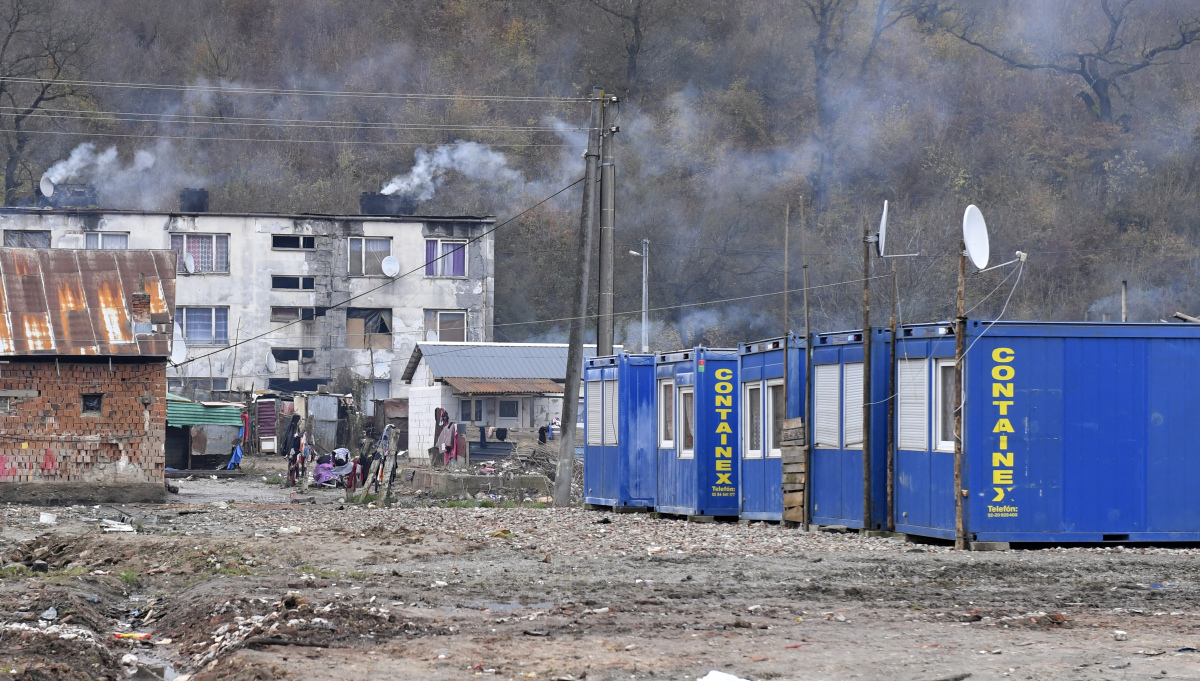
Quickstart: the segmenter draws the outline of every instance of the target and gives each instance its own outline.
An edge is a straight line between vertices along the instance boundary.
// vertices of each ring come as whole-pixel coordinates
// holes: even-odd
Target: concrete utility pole
[[[614,267],[615,236],[615,189],[614,140],[618,127],[613,124],[614,118],[609,108],[619,102],[615,96],[604,95],[601,129],[603,133],[602,154],[600,172],[600,278],[599,282],[597,356],[612,355],[614,342]]]
[[[631,254],[642,257],[642,307],[641,330],[641,352],[644,354],[649,352],[648,343],[648,247],[649,241],[647,237],[642,240],[642,252],[630,251]]]
[[[870,312],[870,253],[873,246],[869,231],[869,221],[863,217],[863,320],[862,325],[863,359],[862,378],[863,382],[862,431],[863,509],[863,528],[865,532],[871,529],[871,514],[872,508],[870,431],[871,425],[871,339]]]
[[[600,113],[603,90],[594,86],[586,154],[580,227],[577,243],[577,276],[572,301],[575,311],[570,325],[568,354],[561,415],[562,428],[553,495],[555,506],[569,505],[575,458],[576,424],[578,420],[578,401],[583,359],[583,340],[589,296],[590,262],[595,216],[596,172],[599,155]]]
[[[1123,280],[1121,284],[1121,322],[1127,322],[1127,281]]]

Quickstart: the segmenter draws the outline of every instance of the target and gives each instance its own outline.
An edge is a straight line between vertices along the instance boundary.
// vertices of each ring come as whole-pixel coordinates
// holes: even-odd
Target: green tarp
[[[236,406],[210,406],[173,395],[168,395],[167,410],[167,425],[174,427],[197,425],[221,425],[242,426],[241,409]]]

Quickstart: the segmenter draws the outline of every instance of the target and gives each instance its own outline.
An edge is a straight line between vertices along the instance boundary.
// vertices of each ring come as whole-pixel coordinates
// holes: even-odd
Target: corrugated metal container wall
[[[804,340],[792,333],[787,338],[787,377],[785,382],[784,338],[739,344],[741,424],[740,452],[741,470],[741,518],[754,520],[781,520],[783,511],[781,430],[783,419],[803,417],[805,373]],[[786,389],[786,402],[782,397]]]
[[[812,510],[811,522],[820,525],[841,525],[852,528],[863,528],[863,388],[863,348],[861,331],[813,334],[813,380],[814,446],[811,457],[812,469],[807,480],[811,487]],[[888,403],[892,392],[890,376],[890,333],[888,329],[873,326],[871,368],[871,529],[883,529],[887,520],[887,459]]]
[[[584,477],[585,503],[602,506],[647,508],[655,505],[657,482],[654,397],[655,383],[654,356],[622,353],[614,356],[586,359],[584,370],[585,390],[585,413],[596,417],[587,419],[584,452]]]
[[[739,512],[739,479],[738,435],[740,427],[737,350],[700,348],[657,354],[656,365],[657,384],[655,400],[658,420],[658,490],[656,509],[662,513],[681,515],[736,516]]]
[[[970,540],[1019,542],[1200,541],[1200,459],[1197,455],[1200,427],[1200,325],[996,322],[968,322],[965,373],[964,480],[970,496],[964,512]],[[908,501],[928,504],[927,524],[902,531],[942,537],[953,528],[953,493],[920,493],[919,468],[898,459],[898,478],[913,477]],[[905,327],[902,337],[919,347],[933,326]]]

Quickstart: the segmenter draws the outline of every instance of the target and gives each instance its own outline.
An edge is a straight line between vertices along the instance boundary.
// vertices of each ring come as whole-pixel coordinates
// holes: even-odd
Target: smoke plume
[[[383,187],[381,193],[388,195],[396,193],[412,196],[421,201],[432,199],[448,173],[457,172],[471,179],[502,183],[517,182],[523,178],[519,172],[508,167],[508,160],[504,155],[476,142],[465,142],[460,140],[450,145],[441,145],[431,152],[421,147],[415,152],[416,162],[408,173],[396,176]]]
[[[115,145],[98,152],[96,145],[90,142],[80,144],[66,158],[55,163],[42,176],[56,185],[65,182],[89,183],[95,186],[101,205],[114,208],[132,208],[149,210],[165,207],[184,186],[202,186],[206,179],[184,170],[170,141],[160,139],[152,148],[135,150],[131,163],[123,162]]]

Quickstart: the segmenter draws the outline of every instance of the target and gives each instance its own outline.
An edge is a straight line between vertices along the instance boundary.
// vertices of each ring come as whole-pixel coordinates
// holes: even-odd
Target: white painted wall
[[[420,385],[415,381],[409,388],[409,460],[429,462],[428,449],[434,446],[434,434],[436,426],[434,414],[436,408],[440,407],[450,412],[452,420],[457,420],[457,403],[450,386],[444,384]]]

